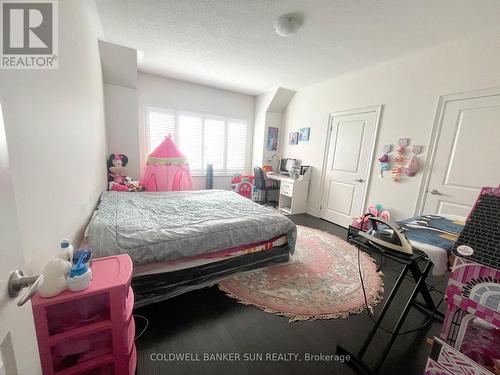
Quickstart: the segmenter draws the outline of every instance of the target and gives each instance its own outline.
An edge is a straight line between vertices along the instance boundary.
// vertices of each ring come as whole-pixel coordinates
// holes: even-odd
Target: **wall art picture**
[[[308,128],[300,128],[299,135],[299,141],[303,142],[308,141],[309,141],[310,133],[310,127],[306,127]]]
[[[268,130],[267,146],[267,150],[271,151],[275,151],[277,150],[278,142],[278,134],[279,128],[273,127],[269,127]]]
[[[289,143],[290,145],[294,145],[298,144],[299,132],[290,132],[289,135]]]

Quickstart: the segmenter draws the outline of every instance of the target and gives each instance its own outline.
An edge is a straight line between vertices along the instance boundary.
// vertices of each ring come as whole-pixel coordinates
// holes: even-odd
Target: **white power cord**
[[[134,338],[134,341],[138,340],[146,331],[149,325],[149,320],[145,317],[141,315],[138,315],[134,314],[133,317],[138,317],[144,320],[145,321],[145,325],[141,332]]]

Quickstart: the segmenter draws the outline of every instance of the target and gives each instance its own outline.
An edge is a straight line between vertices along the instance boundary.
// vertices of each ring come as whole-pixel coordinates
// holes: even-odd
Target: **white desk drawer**
[[[293,193],[293,183],[291,186],[285,185],[282,184],[280,188],[280,194],[290,197],[292,197]]]
[[[285,181],[281,181],[280,184],[281,189],[286,189],[293,190],[293,182]]]

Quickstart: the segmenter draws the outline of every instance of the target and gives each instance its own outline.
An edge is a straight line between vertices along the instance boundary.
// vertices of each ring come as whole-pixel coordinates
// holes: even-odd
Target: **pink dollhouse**
[[[435,340],[426,369],[426,374],[500,374],[500,272],[499,268],[500,256],[500,188],[483,188],[477,201],[467,220],[466,225],[453,249],[456,258],[446,292],[447,312],[440,336],[443,341]]]

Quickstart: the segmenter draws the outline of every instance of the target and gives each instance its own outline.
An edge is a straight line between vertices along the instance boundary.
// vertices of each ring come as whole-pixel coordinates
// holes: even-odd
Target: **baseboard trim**
[[[320,210],[315,208],[307,207],[306,209],[306,213],[319,218],[321,214]]]

